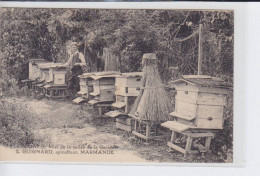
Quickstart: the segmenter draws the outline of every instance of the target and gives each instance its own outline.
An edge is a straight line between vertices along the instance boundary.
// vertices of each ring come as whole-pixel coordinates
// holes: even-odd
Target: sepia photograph
[[[0,11],[0,161],[75,162],[116,163],[158,163],[162,164],[185,163],[233,163],[233,131],[234,41],[234,10],[212,9],[140,9],[70,8],[24,8],[2,7]]]

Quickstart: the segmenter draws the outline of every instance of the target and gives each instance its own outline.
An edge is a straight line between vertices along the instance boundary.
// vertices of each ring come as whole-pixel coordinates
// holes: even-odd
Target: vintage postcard
[[[0,161],[7,161],[117,163],[150,164],[201,163],[234,163],[234,94],[236,90],[234,83],[235,29],[236,22],[234,9],[167,8],[95,8],[1,7],[0,12],[0,41],[1,45],[0,68]]]

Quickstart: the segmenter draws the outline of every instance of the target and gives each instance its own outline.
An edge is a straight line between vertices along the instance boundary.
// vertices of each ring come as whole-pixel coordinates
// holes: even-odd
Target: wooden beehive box
[[[120,76],[116,77],[115,86],[116,86],[116,90],[115,94],[117,95],[124,96],[138,96],[139,92],[140,92],[141,80],[142,76],[142,72],[134,72],[130,73],[122,73]]]
[[[126,114],[128,113],[135,100],[138,95],[140,91],[141,84],[142,72],[134,72],[132,73],[123,73],[120,75],[116,77],[115,82],[116,91],[115,92],[116,98],[115,103],[112,104],[113,107],[116,108]]]
[[[65,79],[66,73],[66,67],[61,67],[62,63],[48,63],[50,64],[46,64],[42,67],[40,68],[44,69],[44,71],[42,72],[46,72],[45,71],[47,68],[46,73],[44,73],[43,74],[44,77],[43,78],[45,86],[43,86],[43,92],[47,98],[64,98],[66,97],[66,93],[67,87]]]
[[[226,83],[221,79],[208,76],[191,75],[187,75],[180,79],[174,81],[169,83],[176,89],[177,93],[175,97],[175,111],[169,114],[176,118],[178,122],[180,122],[197,129],[222,129],[224,120],[224,109],[226,105],[226,97],[228,92],[231,87],[230,85]]]
[[[79,90],[78,94],[83,96],[83,97],[87,98],[89,97],[89,93],[92,93],[93,91],[93,85],[92,78],[90,76],[94,75],[94,73],[85,73],[83,74],[78,76],[79,78],[80,88],[80,92]]]
[[[52,84],[55,85],[65,85],[66,83],[65,79],[66,75],[66,67],[61,67],[59,66],[63,64],[61,63],[54,63],[49,66],[49,78],[47,82]]]
[[[120,72],[100,72],[98,73],[94,73],[96,74],[89,76],[92,78],[93,88],[93,92],[90,93],[90,95],[94,97],[94,99],[89,101],[90,104],[93,104],[105,102],[113,102],[115,98],[115,80],[116,76],[120,75]]]
[[[39,79],[45,83],[49,83],[57,85],[65,85],[65,81],[66,67],[58,67],[62,64],[60,63],[43,63],[38,65],[40,70],[40,75]]]
[[[54,64],[52,63],[40,63],[39,65],[38,63],[39,73],[39,81],[41,82],[45,82],[49,81],[50,77],[50,70],[49,72],[50,67]]]
[[[95,73],[85,73],[83,74],[78,76],[79,79],[80,91],[77,92],[77,93],[79,97],[78,97],[72,101],[74,102],[72,103],[79,104],[85,102],[88,100],[92,99],[94,97],[89,94],[93,92],[93,87],[92,78],[89,76],[95,75]]]
[[[116,117],[116,127],[123,130],[128,131],[132,131],[134,122],[132,119],[127,116],[136,98],[139,94],[141,85],[142,72],[135,72],[131,73],[123,73],[119,76],[116,77],[115,82],[116,91],[115,92],[116,97],[116,101],[111,105],[117,110],[106,113],[106,115],[112,117]]]
[[[39,73],[38,64],[43,63],[44,63],[44,59],[30,59],[29,62],[29,79],[32,80],[37,80],[38,77],[39,79]]]

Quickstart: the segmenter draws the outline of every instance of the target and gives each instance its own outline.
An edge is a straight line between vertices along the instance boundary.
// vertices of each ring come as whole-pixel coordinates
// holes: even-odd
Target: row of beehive
[[[226,97],[227,89],[224,87],[228,86],[221,79],[205,76],[184,76],[184,78],[170,83],[174,86],[177,91],[177,94],[175,98],[175,111],[171,115],[177,118],[185,124],[189,124],[201,128],[221,129],[223,126],[223,111],[226,104]],[[90,99],[88,103],[93,104],[114,101],[114,97],[116,102],[111,105],[119,109],[123,108],[125,109],[124,113],[128,113],[133,102],[136,96],[138,96],[141,79],[141,72],[133,73],[104,72],[103,72],[97,73],[86,73],[80,76],[80,90],[79,94],[85,99]],[[36,88],[40,86],[47,90],[48,88],[55,87],[62,87],[66,86],[65,80],[66,68],[58,68],[59,63],[46,63],[41,59],[37,59],[35,60],[31,60],[29,64],[29,79],[34,81]]]
[[[79,76],[80,80],[80,90],[77,94],[81,95],[81,99],[75,100],[76,103],[82,102],[82,99],[88,100],[88,103],[95,104],[116,101],[112,105],[120,108],[127,104],[128,97],[137,96],[139,92],[140,82],[141,77],[142,73],[140,72],[130,73],[108,72],[101,72],[97,73],[85,73]],[[128,111],[128,105],[126,109]]]
[[[139,93],[142,74],[142,72],[125,73],[113,72],[100,72],[98,73],[85,73],[79,76],[80,80],[80,91],[77,93],[81,96],[77,98],[72,102],[79,103],[87,100],[89,104],[98,106],[100,108],[109,106],[116,109],[105,114],[111,117],[116,117],[116,127],[126,130],[131,131],[131,125],[130,119],[127,118],[127,115],[130,109]],[[102,112],[99,113],[102,114]]]
[[[226,95],[228,91],[229,85],[225,83],[221,79],[207,76],[198,76],[183,76],[183,78],[169,83],[169,87],[174,87],[177,92],[175,99],[175,111],[169,114],[176,119],[173,121],[168,121],[162,124],[163,127],[170,129],[173,133],[178,132],[185,134],[190,135],[187,131],[200,132],[198,136],[212,138],[212,133],[201,133],[223,128],[224,116],[224,108],[226,105]],[[128,114],[135,100],[139,93],[141,87],[141,81],[142,73],[140,72],[129,73],[109,72],[100,72],[98,73],[85,73],[79,76],[80,80],[80,91],[77,93],[81,96],[73,101],[76,103],[80,103],[86,101],[92,105],[110,106],[116,109],[106,113],[106,115],[116,118],[116,126],[121,129],[128,131],[135,130],[132,118]],[[66,86],[65,79],[66,69],[57,67],[61,64],[49,63],[35,63],[35,60],[34,63],[30,64],[30,72],[29,77],[31,80],[35,80],[36,87],[41,87],[46,96],[56,96],[52,93],[62,90],[61,94],[65,94]],[[169,143],[170,147],[176,147]]]
[[[41,93],[48,97],[55,98],[66,97],[66,88],[67,88],[65,80],[66,72],[66,68],[61,66],[63,64],[59,63],[48,63],[46,62],[42,59],[33,59],[29,61],[29,79],[23,81],[27,83],[28,87],[34,89],[37,93]]]
[[[175,88],[177,92],[175,99],[175,110],[170,115],[178,119],[178,121],[184,124],[195,128],[210,129],[223,129],[223,120],[224,108],[226,104],[227,84],[222,81],[221,79],[207,76],[183,76],[183,78],[169,83],[171,87]],[[95,104],[106,102],[114,102],[111,106],[118,109],[117,111],[113,111],[107,114],[114,117],[128,113],[136,97],[138,96],[141,85],[141,78],[142,74],[141,72],[133,73],[117,73],[109,72],[105,73],[87,73],[79,76],[81,89],[79,93],[85,99],[89,100],[88,103]]]

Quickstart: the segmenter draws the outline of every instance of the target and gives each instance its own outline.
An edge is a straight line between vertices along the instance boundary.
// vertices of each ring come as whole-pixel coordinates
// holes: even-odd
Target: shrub
[[[34,138],[34,136],[30,127],[30,124],[34,117],[27,108],[24,104],[24,103],[18,100],[9,98],[8,99],[4,99],[0,100],[0,144],[11,147],[24,147],[34,145],[36,144]]]
[[[219,156],[220,159],[225,162],[232,162],[233,150],[233,93],[232,91],[228,93],[227,100],[227,105],[225,109],[224,118],[224,123],[223,130],[222,130],[217,133],[213,143],[212,147],[212,151]]]

